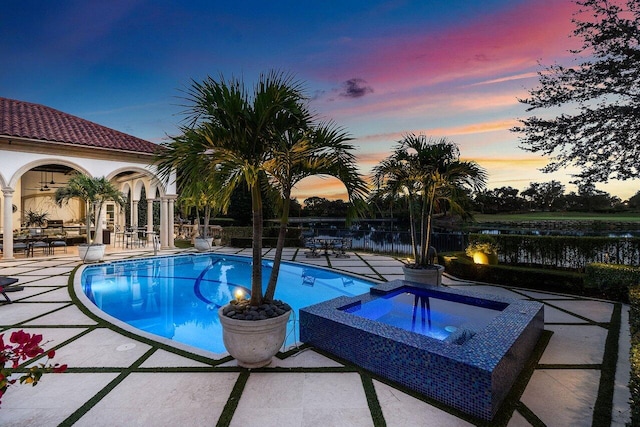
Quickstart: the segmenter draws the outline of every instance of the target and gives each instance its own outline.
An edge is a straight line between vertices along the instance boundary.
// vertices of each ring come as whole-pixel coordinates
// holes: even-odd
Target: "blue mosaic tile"
[[[460,344],[440,340],[346,312],[344,308],[369,302],[395,291],[413,288],[409,282],[398,280],[381,284],[371,289],[370,293],[354,297],[342,297],[301,309],[300,314],[300,340],[334,354],[372,372],[455,408],[485,420],[492,419],[528,359],[544,328],[544,305],[538,302],[517,300],[434,286],[424,286],[431,296],[483,306],[500,304],[504,308],[488,325]]]

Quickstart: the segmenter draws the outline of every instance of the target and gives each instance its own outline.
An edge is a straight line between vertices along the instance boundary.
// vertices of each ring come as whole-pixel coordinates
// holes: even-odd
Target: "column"
[[[168,239],[168,244],[169,248],[175,248],[174,239],[174,220],[175,216],[174,213],[175,197],[171,197],[168,201],[168,218],[169,222],[168,231],[169,232]]]
[[[147,243],[153,243],[152,235],[153,229],[153,204],[154,200],[152,199],[147,199],[147,229],[146,227],[147,233]]]
[[[138,205],[139,201],[135,200],[132,202],[131,219],[131,225],[132,227],[137,229],[138,225]]]
[[[169,236],[168,227],[169,221],[168,216],[169,218],[168,211],[168,200],[164,196],[161,200],[161,224],[160,237],[161,249],[167,249],[168,247]]]
[[[13,246],[13,218],[12,199],[14,190],[8,187],[2,189],[4,197],[3,204],[3,259],[8,260],[14,259]]]

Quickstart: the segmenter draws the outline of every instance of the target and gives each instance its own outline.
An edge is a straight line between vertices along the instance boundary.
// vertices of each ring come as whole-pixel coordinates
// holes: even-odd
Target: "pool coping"
[[[251,257],[244,255],[209,252],[186,252],[186,253],[149,256],[144,258],[109,260],[96,263],[80,264],[76,270],[73,281],[73,291],[82,308],[89,314],[102,321],[109,323],[115,328],[125,331],[129,335],[156,342],[165,346],[173,347],[179,350],[217,361],[230,357],[227,351],[219,353],[207,350],[142,330],[119,319],[110,315],[99,308],[95,303],[91,301],[82,289],[82,276],[85,269],[134,262],[143,262],[156,259],[182,257],[208,257],[212,255],[237,259],[251,263]],[[356,274],[321,266],[317,266],[295,261],[283,261],[282,264],[292,264],[304,268],[312,268],[336,274],[352,277],[358,280],[371,282],[374,286],[381,285],[380,281],[369,278],[365,278]],[[291,344],[287,348],[298,347],[304,343],[299,340]],[[273,261],[267,258],[263,260],[263,264]]]

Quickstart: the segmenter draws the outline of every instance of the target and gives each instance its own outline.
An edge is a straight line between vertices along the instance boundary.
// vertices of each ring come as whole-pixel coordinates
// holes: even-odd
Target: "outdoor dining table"
[[[324,251],[324,255],[328,255],[328,250],[338,243],[342,243],[344,239],[342,237],[330,236],[317,236],[312,240],[320,245]]]

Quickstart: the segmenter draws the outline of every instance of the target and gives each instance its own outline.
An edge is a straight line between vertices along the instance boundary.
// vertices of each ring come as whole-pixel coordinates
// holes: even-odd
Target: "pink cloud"
[[[567,54],[567,50],[576,45],[576,41],[568,37],[574,27],[570,19],[577,6],[571,1],[537,0],[498,11],[492,15],[485,15],[474,23],[452,28],[445,32],[425,32],[420,34],[400,36],[392,39],[366,40],[354,41],[353,51],[348,51],[349,58],[337,64],[331,60],[331,68],[319,72],[331,79],[346,80],[355,76],[365,79],[378,94],[407,88],[445,83],[464,78],[494,79],[498,76],[535,68],[539,59],[550,61]]]

